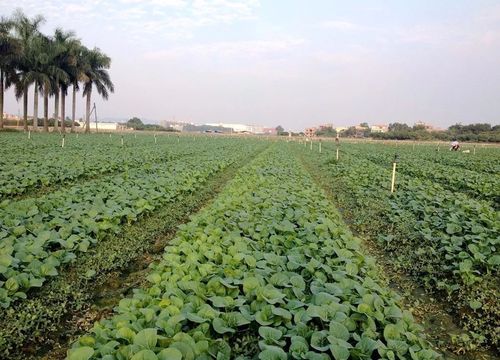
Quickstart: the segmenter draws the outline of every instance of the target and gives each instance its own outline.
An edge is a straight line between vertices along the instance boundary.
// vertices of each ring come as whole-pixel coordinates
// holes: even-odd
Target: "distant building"
[[[388,132],[388,126],[386,125],[372,125],[370,128],[371,132],[374,133],[384,133]]]
[[[263,130],[265,129],[269,129],[262,126],[256,125],[237,124],[225,123],[207,123],[209,124],[205,124],[205,125],[217,127],[222,127],[232,129],[233,132],[238,133],[264,134],[267,133]]]
[[[164,121],[160,121],[160,125],[164,127],[165,128],[171,128],[177,131],[181,132],[183,131],[185,126],[189,124],[184,122],[178,121],[174,121],[162,120]]]
[[[100,122],[94,123],[96,122],[90,123],[90,129],[94,132],[97,128],[97,131],[119,131],[124,130],[126,129],[126,125],[121,124],[117,122]]]
[[[20,118],[19,116],[7,113],[4,112],[3,115],[3,119],[6,120],[21,120],[21,116]]]
[[[316,136],[317,127],[316,129],[316,127],[312,127],[310,128],[306,128],[304,132],[305,136],[308,137],[312,137]]]
[[[336,127],[335,129],[337,133],[340,133],[347,130],[349,128],[347,127]]]
[[[263,130],[263,134],[270,135],[277,135],[277,131],[276,128],[270,128],[264,127]]]

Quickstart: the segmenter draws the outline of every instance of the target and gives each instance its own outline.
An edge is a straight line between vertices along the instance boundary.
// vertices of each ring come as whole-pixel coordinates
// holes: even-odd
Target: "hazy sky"
[[[172,119],[196,122],[239,122],[298,129],[317,124],[351,125],[366,121],[371,124],[424,121],[444,127],[453,123],[488,122],[500,125],[500,0],[402,0],[398,1],[270,0],[113,0],[0,0],[0,14],[7,15],[17,6],[30,15],[42,14],[48,19],[42,30],[50,34],[56,26],[74,30],[88,47],[98,46],[112,58],[111,75],[117,89],[107,102],[95,98],[100,117],[140,117],[153,120]],[[8,92],[5,111],[16,113],[23,108]],[[77,114],[83,116],[83,101],[80,97]]]

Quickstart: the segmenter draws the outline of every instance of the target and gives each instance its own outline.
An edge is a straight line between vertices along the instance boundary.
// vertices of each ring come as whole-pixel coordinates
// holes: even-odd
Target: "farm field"
[[[497,351],[500,319],[498,304],[500,218],[498,214],[500,149],[477,149],[477,154],[452,153],[429,146],[341,143],[339,161],[335,160],[335,143],[322,142],[322,152],[298,142],[246,137],[144,135],[116,135],[66,135],[64,149],[59,135],[0,134],[0,144],[8,156],[0,160],[0,358],[19,359],[318,359],[387,359],[490,358]],[[394,285],[395,273],[426,293],[419,302],[433,301],[447,308],[459,327],[440,337],[429,328],[419,306],[407,299],[412,296]],[[399,156],[395,194],[390,193],[391,162],[396,152]]]
[[[498,305],[499,292],[500,238],[500,217],[498,212],[500,191],[500,148],[478,148],[475,155],[451,152],[442,148],[438,151],[436,145],[422,145],[342,144],[340,148],[340,159],[336,162],[336,145],[328,143],[323,145],[324,152],[331,155],[318,158],[316,153],[303,151],[301,144],[296,150],[330,192],[353,230],[367,239],[384,255],[389,266],[410,277],[413,287],[410,297],[415,297],[415,290],[424,289],[432,296],[442,300],[447,313],[455,320],[465,332],[450,329],[442,341],[449,347],[463,351],[490,347],[498,351],[500,312]],[[390,194],[392,163],[396,154],[398,155],[396,189],[394,194]]]

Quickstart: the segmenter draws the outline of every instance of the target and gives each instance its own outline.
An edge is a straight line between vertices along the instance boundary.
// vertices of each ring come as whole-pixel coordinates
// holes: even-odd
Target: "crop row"
[[[500,220],[497,212],[485,202],[472,199],[460,193],[447,190],[434,182],[398,175],[395,195],[390,193],[390,165],[385,169],[366,159],[370,155],[359,152],[354,156],[344,153],[341,161],[324,161],[311,159],[328,178],[340,204],[349,212],[356,230],[377,239],[385,250],[393,255],[393,261],[414,277],[417,282],[431,291],[441,291],[448,298],[455,313],[460,315],[464,328],[471,331],[475,343],[485,343],[496,346],[499,338],[497,325],[500,320],[500,312],[495,303],[499,296],[498,278],[500,267]]]
[[[463,145],[459,152],[449,151],[449,144],[419,144],[402,142],[396,145],[394,143],[388,144],[375,143],[367,144],[359,144],[361,147],[384,152],[390,152],[392,156],[397,152],[404,158],[411,159],[424,159],[432,163],[450,166],[459,171],[464,169],[482,173],[498,174],[500,171],[500,159],[498,155],[499,148],[492,146],[485,147],[482,145],[476,147],[476,152],[474,155],[474,146],[470,144],[461,144]],[[468,150],[468,153],[462,153],[462,150]]]
[[[120,141],[115,139],[113,144],[105,135],[101,135],[100,142],[89,140],[83,136],[78,139],[74,138],[63,150],[58,143],[51,148],[43,150],[34,145],[30,154],[20,157],[16,155],[9,160],[0,165],[0,199],[3,197],[22,194],[31,189],[60,184],[68,185],[79,179],[86,179],[105,174],[121,171],[147,163],[163,162],[179,156],[186,156],[202,150],[198,146],[191,150],[192,144],[186,141],[178,143],[174,137],[162,137],[156,145],[152,137],[141,136],[137,139],[131,137],[127,141],[126,146],[122,147]],[[15,153],[13,144],[5,143],[6,148]],[[21,140],[18,138],[9,138],[10,142]],[[54,141],[54,136],[46,140]],[[23,138],[23,142],[29,141]]]
[[[389,149],[386,147],[370,145],[354,146],[351,145],[343,147],[345,152],[370,160],[379,165],[388,166],[393,160],[396,153],[399,156],[398,171],[406,175],[435,182],[447,189],[453,192],[462,192],[473,198],[478,199],[486,200],[495,206],[499,206],[500,202],[500,173],[495,174],[479,172],[448,165],[444,165],[440,163],[441,153],[436,152],[430,157],[421,154],[417,151],[413,152],[408,149],[401,151],[401,147],[394,149]],[[475,161],[473,155],[464,155],[460,153],[452,153],[457,157],[467,156],[470,161]]]
[[[428,348],[410,314],[399,307],[394,295],[380,281],[373,260],[360,253],[360,241],[351,234],[339,219],[339,215],[293,156],[287,153],[281,145],[276,145],[241,170],[211,206],[192,218],[191,222],[181,227],[176,237],[166,248],[162,261],[152,267],[149,287],[135,290],[133,297],[121,300],[114,316],[95,324],[90,334],[80,338],[68,352],[68,359],[121,359],[249,359],[368,359],[436,359],[438,354]]]
[[[46,278],[57,275],[60,266],[73,260],[79,252],[84,252],[94,243],[108,234],[120,232],[122,223],[134,222],[138,217],[172,201],[181,194],[196,191],[211,175],[249,153],[255,145],[251,143],[224,145],[218,143],[211,145],[207,144],[203,147],[208,152],[181,159],[154,164],[146,163],[141,167],[135,168],[116,175],[77,185],[63,191],[57,191],[37,198],[14,201],[5,200],[0,205],[0,304],[7,308],[12,300],[26,297],[26,291],[33,287],[41,287]]]

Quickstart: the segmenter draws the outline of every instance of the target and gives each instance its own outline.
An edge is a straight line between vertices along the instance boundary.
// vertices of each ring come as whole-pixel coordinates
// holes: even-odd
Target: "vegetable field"
[[[335,157],[335,144],[323,142],[321,154],[316,141],[311,148],[296,141],[288,142],[259,138],[163,135],[66,135],[64,149],[57,135],[0,134],[0,145],[6,155],[0,159],[0,358],[14,359],[104,359],[109,360],[240,359],[439,359],[450,348],[430,335],[402,293],[392,289],[390,280],[368,243],[391,256],[390,269],[402,273],[448,307],[462,329],[457,340],[466,351],[495,351],[499,336],[498,284],[500,223],[498,214],[500,154],[496,149],[482,149],[476,154],[449,153],[426,147],[342,143],[339,161]],[[400,156],[396,193],[389,193],[391,162],[396,151]]]

